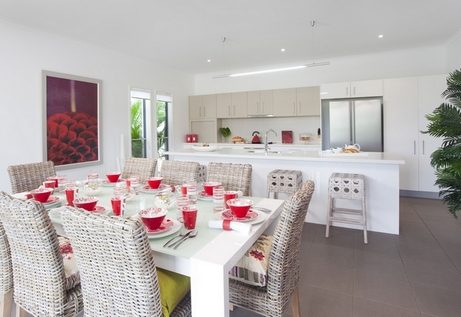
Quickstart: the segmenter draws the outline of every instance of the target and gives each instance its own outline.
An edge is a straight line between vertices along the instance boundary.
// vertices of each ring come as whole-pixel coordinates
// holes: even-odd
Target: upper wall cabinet
[[[304,87],[302,88],[295,88],[274,90],[274,116],[320,116],[320,87]]]
[[[189,96],[189,116],[190,120],[201,120],[216,119],[217,95],[205,95],[203,96]]]
[[[321,99],[355,98],[379,96],[383,96],[383,80],[370,80],[366,81],[361,81],[325,84],[321,85],[320,92]]]
[[[238,118],[247,117],[247,92],[240,92],[238,93],[233,93],[217,94],[217,118]]]
[[[248,92],[248,97],[247,116],[270,116],[274,115],[274,105],[273,90],[269,90],[265,91],[252,91]]]

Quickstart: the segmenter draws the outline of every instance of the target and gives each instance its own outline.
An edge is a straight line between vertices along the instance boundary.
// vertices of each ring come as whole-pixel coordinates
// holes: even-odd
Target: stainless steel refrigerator
[[[383,103],[382,98],[373,97],[373,98],[322,100],[322,149],[324,150],[351,144],[360,144],[361,151],[372,152],[383,152]]]

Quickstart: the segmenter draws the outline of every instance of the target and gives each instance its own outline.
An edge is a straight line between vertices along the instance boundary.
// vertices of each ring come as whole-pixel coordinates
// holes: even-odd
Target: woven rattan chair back
[[[0,316],[10,317],[11,313],[11,309],[12,303],[11,299],[13,287],[13,280],[10,249],[8,241],[2,224],[0,221]]]
[[[200,164],[196,162],[177,161],[171,160],[165,160],[161,162],[160,174],[163,178],[163,183],[171,185],[178,185],[193,180],[199,182]]]
[[[256,312],[264,316],[279,317],[284,316],[291,299],[292,316],[300,317],[298,287],[300,263],[299,262],[299,253],[303,226],[308,207],[314,190],[314,183],[307,180],[295,194],[285,201],[281,215],[274,232],[272,246],[269,256],[269,261],[267,281],[266,287],[257,287],[236,281],[230,281],[230,299],[231,303],[248,309]]]
[[[216,162],[209,162],[207,169],[207,181],[217,181],[222,183],[225,190],[233,190],[242,191],[244,195],[249,196],[251,193],[252,171],[252,165],[248,164],[219,163]]]
[[[91,214],[79,209],[68,207],[63,214],[64,227],[72,243],[80,272],[82,289],[85,306],[85,316],[96,317],[162,316],[162,312],[156,270],[152,253],[144,227],[140,222],[128,219],[110,217]]]
[[[126,179],[132,176],[138,176],[140,183],[145,183],[148,178],[154,176],[157,162],[157,160],[148,158],[137,158],[131,157],[133,158],[128,158],[125,162],[124,168],[121,177]]]
[[[13,193],[23,192],[32,190],[39,187],[48,177],[52,176],[56,176],[56,172],[52,161],[46,161],[48,162],[31,163],[27,164],[13,165],[8,167],[8,172]]]
[[[10,249],[6,235],[3,226],[0,221],[0,294],[4,294],[7,293],[13,289],[12,269],[11,262],[11,256]]]
[[[4,227],[10,247],[13,272],[14,292],[15,303],[34,316],[73,316],[79,309],[78,293],[67,291],[64,267],[56,232],[42,204],[31,201],[16,199],[3,192],[0,192],[0,219]]]
[[[283,312],[290,299],[292,293],[297,286],[299,279],[300,260],[299,255],[302,232],[303,227],[309,204],[314,191],[314,183],[311,181],[307,181],[302,186],[292,197],[285,202],[281,215],[273,236],[273,243],[269,259],[267,290],[269,297],[277,297],[283,305],[283,307],[279,307]]]

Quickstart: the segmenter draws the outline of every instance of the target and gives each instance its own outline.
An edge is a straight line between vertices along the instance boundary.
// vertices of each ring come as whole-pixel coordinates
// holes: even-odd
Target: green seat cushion
[[[160,291],[161,302],[163,315],[165,317],[169,317],[172,312],[190,290],[190,278],[186,276],[166,270],[161,269],[157,267],[157,274]]]

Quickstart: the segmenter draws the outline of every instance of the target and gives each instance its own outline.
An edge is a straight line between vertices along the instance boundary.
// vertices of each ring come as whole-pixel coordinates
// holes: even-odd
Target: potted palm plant
[[[431,154],[431,164],[436,170],[436,183],[440,189],[440,195],[448,207],[450,212],[456,217],[461,208],[461,70],[456,70],[447,77],[447,88],[441,95],[447,100],[425,117],[429,120],[427,131],[424,132],[436,137],[443,137],[442,146]]]

